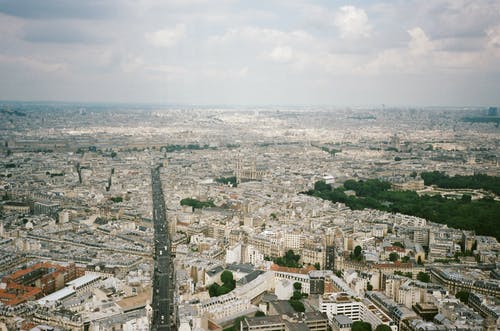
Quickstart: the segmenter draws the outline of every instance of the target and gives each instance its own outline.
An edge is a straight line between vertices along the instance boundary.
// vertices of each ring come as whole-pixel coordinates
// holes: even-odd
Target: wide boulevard
[[[151,330],[160,331],[171,330],[172,323],[171,316],[173,269],[171,255],[171,249],[166,216],[166,210],[161,181],[159,167],[156,167],[151,170],[152,186],[153,209],[154,235],[155,246],[154,253],[154,259],[155,263],[153,283],[153,300],[152,304],[153,312],[153,316],[151,326]]]

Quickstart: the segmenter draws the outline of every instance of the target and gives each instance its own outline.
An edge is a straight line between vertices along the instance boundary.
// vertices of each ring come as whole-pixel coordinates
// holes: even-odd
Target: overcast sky
[[[500,1],[477,0],[353,1],[332,1],[268,0],[259,1],[203,0],[0,0],[0,100],[37,100],[217,104],[250,104],[352,105],[479,106],[500,105]]]

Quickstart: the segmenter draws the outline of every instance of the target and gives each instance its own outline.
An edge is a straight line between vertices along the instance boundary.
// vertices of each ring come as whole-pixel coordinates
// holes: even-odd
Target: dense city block
[[[0,110],[0,330],[394,330],[495,330],[500,328],[500,185],[500,148],[497,122],[482,119],[496,116],[489,108],[342,108],[320,107],[178,107],[2,102]]]

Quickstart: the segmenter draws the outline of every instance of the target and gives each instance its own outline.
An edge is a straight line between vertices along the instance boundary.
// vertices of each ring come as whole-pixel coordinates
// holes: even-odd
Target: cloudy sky
[[[203,0],[0,0],[0,100],[40,100],[212,104],[244,104],[248,105],[281,104],[356,106],[366,105],[465,106],[500,105],[500,0],[490,0],[337,1],[264,0],[260,1]]]

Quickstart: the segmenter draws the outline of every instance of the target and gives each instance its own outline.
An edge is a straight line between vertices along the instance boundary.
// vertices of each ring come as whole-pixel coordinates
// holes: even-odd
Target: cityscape
[[[0,0],[0,331],[500,331],[500,0],[355,1],[287,0],[245,1],[237,0]]]
[[[283,329],[344,330],[366,322],[373,331],[383,325],[392,330],[494,330],[499,327],[500,272],[498,267],[499,161],[498,109],[389,109],[267,108],[243,109],[219,108],[156,108],[142,109],[97,105],[2,103],[1,192],[1,325],[8,330],[161,330]],[[413,211],[393,194],[408,194],[423,204]],[[477,179],[449,185],[434,183],[432,173],[447,178]],[[384,192],[382,204],[376,203],[378,189]],[[447,210],[449,202],[459,215]]]

